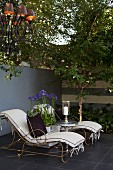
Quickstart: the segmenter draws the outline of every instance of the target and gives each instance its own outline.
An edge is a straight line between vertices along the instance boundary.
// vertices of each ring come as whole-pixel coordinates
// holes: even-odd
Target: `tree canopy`
[[[31,66],[37,68],[43,66],[50,69],[54,70],[56,74],[60,75],[62,80],[66,80],[69,84],[78,85],[80,88],[81,82],[83,87],[88,85],[99,79],[110,80],[113,70],[112,71],[113,58],[112,47],[113,31],[112,15],[113,11],[112,6],[112,1],[98,0],[62,0],[40,0],[36,0],[30,1],[24,0],[23,3],[29,8],[33,8],[37,17],[35,21],[32,24],[32,32],[26,35],[26,42],[21,41],[19,45],[21,50],[21,55],[5,59],[1,52],[0,57],[0,65],[7,64],[12,67],[18,65],[23,61],[27,61]],[[63,37],[66,43],[64,45],[56,44],[58,36]]]

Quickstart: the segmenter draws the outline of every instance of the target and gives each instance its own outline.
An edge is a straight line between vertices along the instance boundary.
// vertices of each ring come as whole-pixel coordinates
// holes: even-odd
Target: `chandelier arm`
[[[9,59],[16,54],[17,55],[16,59],[21,53],[19,47],[20,42],[21,42],[24,40],[28,40],[28,41],[31,40],[31,34],[32,30],[31,26],[32,20],[36,19],[36,17],[33,10],[32,9],[26,10],[26,8],[23,4],[22,6],[22,0],[1,0],[0,3],[0,39],[1,51],[4,52],[4,57],[7,58],[9,57]],[[30,33],[30,37],[27,36],[25,35],[29,33]]]

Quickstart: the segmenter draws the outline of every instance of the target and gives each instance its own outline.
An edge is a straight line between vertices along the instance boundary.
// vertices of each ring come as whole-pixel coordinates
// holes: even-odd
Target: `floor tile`
[[[85,146],[85,151],[88,152],[92,153],[96,153],[99,154],[97,153],[102,154],[106,154],[106,151],[107,153],[109,149],[110,151],[111,147],[104,147],[101,143],[99,144],[96,143],[96,144],[92,146],[93,145],[87,146]]]
[[[63,164],[63,163],[60,158],[48,156],[43,156],[41,155],[36,158],[37,159],[31,160],[33,161],[28,164],[32,166],[32,164],[36,166],[39,165],[43,165],[52,167],[56,168]]]
[[[78,160],[71,160],[65,164],[64,164],[58,168],[60,169],[58,170],[93,170],[96,164],[91,162],[87,162]]]
[[[63,163],[60,158],[43,155],[39,155],[35,156],[31,155],[27,156],[23,156],[20,158],[18,158],[17,153],[18,152],[0,149],[0,170],[113,170],[113,135],[111,134],[101,134],[101,138],[93,145],[85,145],[85,149],[84,152],[79,152],[79,154],[78,155],[74,154],[72,158],[67,155],[66,160],[67,158],[67,163]],[[9,135],[0,136],[0,146],[2,146],[11,142],[13,137],[11,134],[7,134]],[[41,152],[46,153],[55,152],[56,148],[49,149],[39,148],[34,148],[33,151]],[[31,148],[28,144],[25,148],[27,150]],[[21,143],[20,145],[16,145],[16,148],[20,148]]]
[[[108,151],[108,152],[104,158],[101,162],[102,163],[104,163],[108,165],[112,165],[113,167],[113,149],[112,147],[110,151]]]
[[[113,170],[113,165],[104,164],[100,164],[93,170]]]
[[[96,163],[100,162],[102,158],[104,155],[100,153],[98,153],[92,152],[94,153],[90,152],[85,152],[85,151],[81,153],[80,153],[77,155],[76,155],[71,159],[75,160],[79,160],[87,162],[88,160],[88,162],[92,162]]]
[[[58,170],[58,168],[54,168],[49,166],[39,165],[28,165],[21,167],[15,170]]]
[[[0,170],[15,170],[21,166],[26,164],[24,163],[20,160],[21,161],[17,160],[16,162],[13,158],[12,160],[7,158],[3,158],[5,159],[0,159]]]

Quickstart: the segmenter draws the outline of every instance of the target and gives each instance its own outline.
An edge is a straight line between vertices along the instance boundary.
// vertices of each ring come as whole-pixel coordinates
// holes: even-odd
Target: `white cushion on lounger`
[[[46,134],[42,136],[37,138],[33,138],[29,133],[27,122],[26,116],[28,115],[22,110],[18,109],[11,109],[13,110],[8,110],[1,112],[4,113],[7,118],[8,118],[11,123],[15,128],[22,136],[26,141],[27,142],[29,142],[33,144],[43,143],[45,140],[46,137],[46,142],[53,142],[58,141],[63,142],[69,145],[74,148],[74,147],[78,146],[84,142],[85,140],[85,138],[81,135],[77,133],[71,132],[51,132]]]
[[[91,121],[82,121],[77,123],[79,124],[75,127],[78,128],[80,128],[87,129],[95,133],[99,132],[100,130],[101,132],[102,126],[101,125],[95,122]]]

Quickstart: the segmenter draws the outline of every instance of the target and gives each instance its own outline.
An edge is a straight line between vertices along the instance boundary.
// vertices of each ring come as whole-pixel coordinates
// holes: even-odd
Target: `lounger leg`
[[[97,141],[97,135],[99,134],[95,133],[94,136],[95,134],[95,141]]]
[[[93,146],[94,142],[94,133],[91,133],[90,137],[88,138],[91,139],[92,143]]]
[[[84,131],[85,143],[87,145],[91,144],[87,142],[87,133],[84,128],[83,130],[82,128],[83,133]]]
[[[72,149],[70,152],[71,153],[70,157],[72,157],[72,156],[75,152],[78,156],[78,154],[81,149],[82,153],[84,151],[84,147],[83,143],[81,144],[77,147]]]
[[[59,142],[59,144],[61,147],[61,158],[62,162],[66,163],[68,161],[64,161],[64,148],[61,142]],[[65,153],[65,155],[66,155],[66,154]]]
[[[22,153],[18,153],[18,157],[21,157],[24,151],[24,148],[26,143],[24,142],[22,146],[22,150],[19,150],[17,151]]]
[[[77,148],[73,148],[70,152],[71,153],[70,156],[71,158],[76,151],[77,156],[79,151],[79,150],[78,146]]]
[[[92,133],[89,138],[90,139],[91,137],[92,141],[92,145],[93,145],[95,140],[96,142],[98,138],[98,133]]]
[[[97,135],[98,140],[100,137],[100,130]]]

